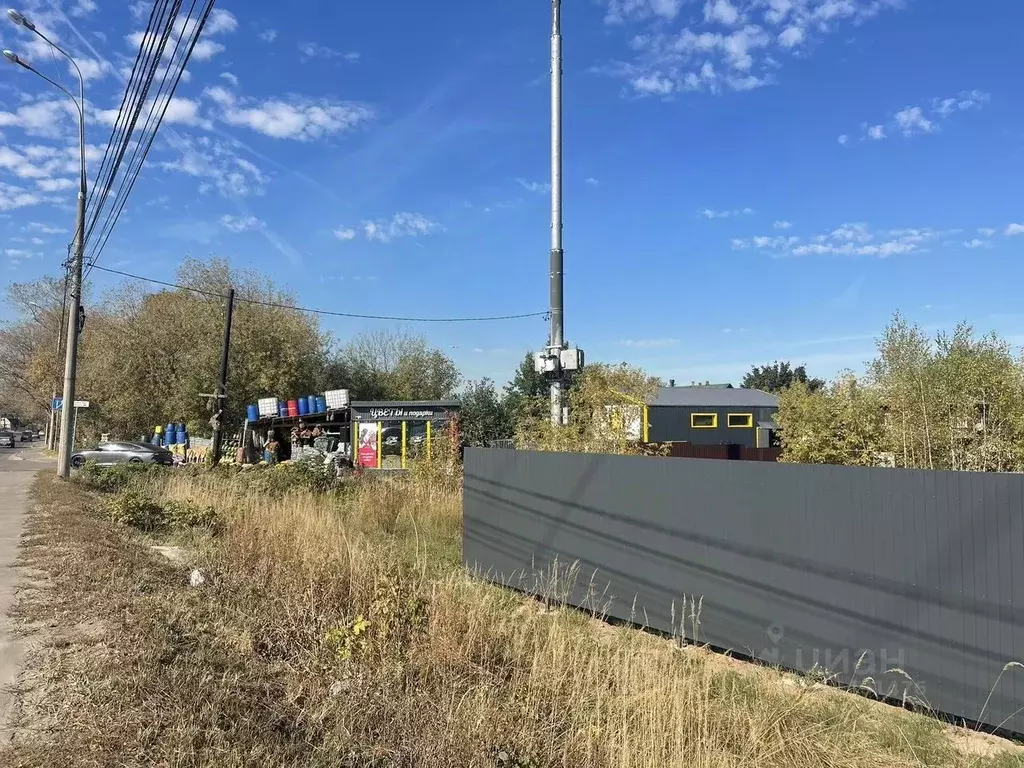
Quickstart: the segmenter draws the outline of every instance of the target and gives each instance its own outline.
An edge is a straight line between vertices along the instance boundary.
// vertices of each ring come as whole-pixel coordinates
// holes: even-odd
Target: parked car
[[[161,447],[145,443],[109,442],[103,443],[92,449],[78,452],[71,456],[71,465],[76,468],[84,466],[86,462],[92,461],[101,466],[109,466],[119,464],[150,464],[173,465],[173,453]]]
[[[0,447],[9,448],[15,448],[15,441],[14,434],[8,431],[0,431]]]
[[[21,436],[21,441],[26,442],[24,441],[32,442],[35,438],[34,431],[26,429],[22,431]]]

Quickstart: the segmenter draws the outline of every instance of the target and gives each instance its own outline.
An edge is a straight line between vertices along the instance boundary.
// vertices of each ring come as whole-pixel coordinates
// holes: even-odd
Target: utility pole
[[[85,221],[87,186],[85,112],[85,80],[75,59],[36,27],[32,21],[14,9],[8,9],[7,16],[13,23],[30,31],[68,59],[76,71],[79,81],[79,95],[76,99],[74,94],[62,85],[37,70],[28,62],[10,50],[5,50],[1,53],[6,60],[35,74],[64,93],[75,105],[79,120],[79,137],[80,171],[74,256],[70,287],[72,307],[68,317],[68,329],[61,422],[61,443],[58,461],[58,475],[66,480],[70,475],[70,458],[73,450],[72,415],[75,391],[79,332],[84,324],[84,316],[81,303],[83,283],[83,268],[85,241]]]
[[[224,416],[226,408],[230,342],[234,299],[235,291],[230,287],[227,298],[219,385],[215,401],[215,412],[211,422],[213,428],[212,451],[212,460],[214,467],[218,464],[221,458]]]
[[[550,331],[549,346],[557,355],[564,347],[564,317],[562,219],[562,63],[560,21],[560,0],[552,0],[551,71],[551,240],[550,263]],[[560,362],[552,377],[550,391],[552,424],[557,425],[563,424],[563,378]]]
[[[58,475],[65,479],[70,478],[71,456],[73,449],[73,426],[79,335],[84,324],[82,310],[83,268],[85,239],[86,173],[84,157],[85,136],[83,115],[80,125],[80,139],[83,150],[83,157],[78,198],[78,205],[74,260],[72,266],[70,288],[71,310],[68,314],[67,333],[67,343],[61,416],[61,442],[58,463]]]
[[[560,0],[552,0],[551,65],[551,242],[549,279],[550,301],[550,330],[547,348],[535,357],[536,370],[546,375],[550,381],[550,409],[552,425],[559,426],[564,423],[564,401],[565,373],[583,368],[583,350],[567,347],[564,336],[564,306],[562,228],[562,41],[560,27]]]
[[[66,319],[69,279],[71,244],[68,244],[68,259],[64,262],[65,274],[63,285],[63,295],[61,313],[58,330],[55,359],[59,359],[64,337],[64,328]],[[53,407],[57,394],[57,381],[54,386],[51,402],[51,409],[46,438],[46,447],[50,450],[55,450],[57,446],[57,412]]]

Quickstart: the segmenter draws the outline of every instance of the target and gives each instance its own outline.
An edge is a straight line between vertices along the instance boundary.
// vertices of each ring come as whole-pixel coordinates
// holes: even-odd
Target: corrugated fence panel
[[[1008,661],[1024,661],[1024,476],[707,460],[467,449],[465,455],[464,559],[468,566],[509,587],[566,598],[575,606],[604,608],[610,616],[668,632],[683,631],[688,638],[802,671],[820,670],[846,684],[867,686],[886,696],[923,700],[939,711],[1024,734],[1024,670],[1012,668],[1000,675]],[[696,627],[690,617],[694,602],[701,604]]]

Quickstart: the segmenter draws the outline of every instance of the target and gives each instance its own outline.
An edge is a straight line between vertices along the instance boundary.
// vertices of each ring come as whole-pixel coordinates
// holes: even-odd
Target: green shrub
[[[125,489],[106,501],[106,508],[108,517],[112,522],[150,532],[165,527],[167,520],[165,510],[142,493],[133,489]]]
[[[177,501],[173,500],[164,503],[164,511],[167,525],[175,529],[204,528],[212,531],[219,528],[219,518],[215,509],[209,505],[201,505],[191,501]]]
[[[106,502],[107,517],[113,522],[147,532],[201,528],[214,532],[219,528],[219,517],[212,506],[198,504],[191,501],[170,501],[162,505],[157,503],[143,493],[135,489],[123,489]]]
[[[94,462],[87,462],[82,469],[76,476],[76,480],[87,487],[104,492],[114,492],[137,487],[148,477],[159,472],[167,471],[163,466],[148,464],[124,464],[105,467],[101,467]]]

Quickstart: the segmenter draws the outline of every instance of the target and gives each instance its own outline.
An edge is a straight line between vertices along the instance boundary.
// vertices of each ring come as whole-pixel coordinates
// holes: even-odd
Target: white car
[[[15,448],[15,439],[13,433],[6,431],[0,431],[0,448]]]

